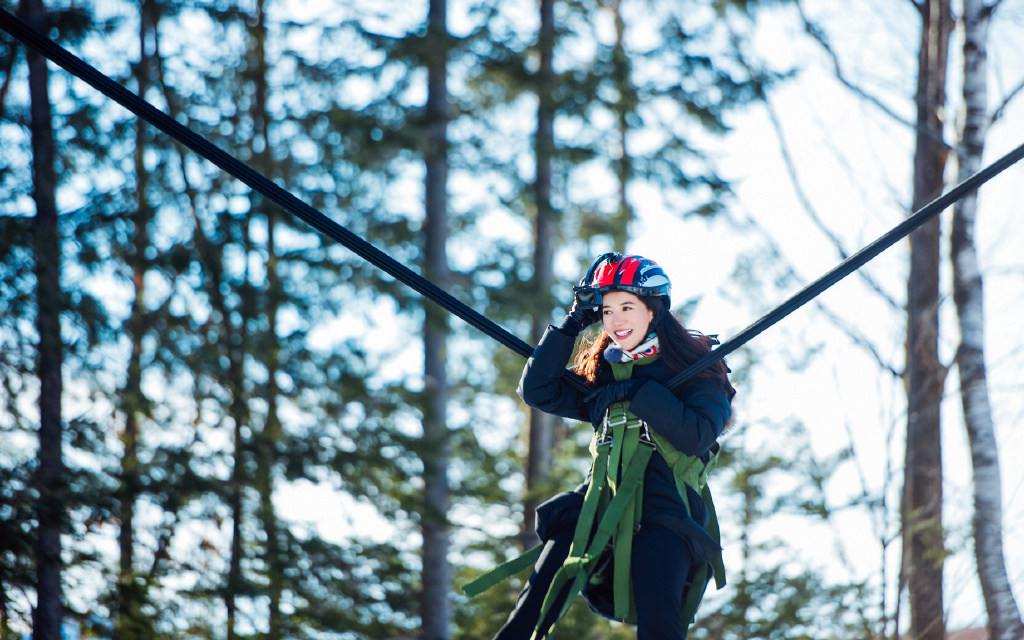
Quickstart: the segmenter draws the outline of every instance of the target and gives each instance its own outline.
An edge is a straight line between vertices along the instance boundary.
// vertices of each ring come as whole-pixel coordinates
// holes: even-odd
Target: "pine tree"
[[[56,640],[61,637],[64,614],[62,543],[61,537],[65,513],[63,494],[66,481],[63,450],[62,381],[63,343],[61,335],[61,313],[63,305],[63,293],[60,282],[61,252],[56,200],[57,178],[55,165],[57,153],[52,122],[52,107],[49,92],[49,74],[45,58],[34,52],[27,52],[31,115],[30,119],[32,150],[33,200],[35,204],[35,215],[31,229],[36,283],[36,328],[38,339],[36,374],[39,380],[39,442],[35,483],[38,488],[36,555],[36,604],[33,610],[33,637],[42,640]],[[21,9],[27,23],[38,31],[46,31],[47,17],[41,0],[25,0]]]

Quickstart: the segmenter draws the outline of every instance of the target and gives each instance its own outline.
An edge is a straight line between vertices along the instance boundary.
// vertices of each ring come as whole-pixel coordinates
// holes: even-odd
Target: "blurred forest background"
[[[514,393],[524,359],[423,298],[0,31],[0,639],[33,638],[489,639],[513,607],[520,579],[468,601],[456,586],[535,542],[533,508],[548,496],[576,485],[586,471],[589,428],[528,411]],[[574,283],[596,255],[613,249],[639,253],[662,263],[675,283],[673,305],[689,326],[727,339],[821,273],[1023,140],[1024,1],[862,0],[429,0],[190,0],[0,1],[0,7],[531,345],[569,307]],[[987,628],[992,639],[1020,639],[1024,554],[1010,542],[1024,533],[1021,418],[1024,414],[1024,241],[1022,169],[1015,167],[732,356],[738,422],[712,480],[725,541],[729,586],[707,596],[691,638],[942,639],[953,629]],[[633,630],[598,619],[579,602],[554,638],[629,638]]]

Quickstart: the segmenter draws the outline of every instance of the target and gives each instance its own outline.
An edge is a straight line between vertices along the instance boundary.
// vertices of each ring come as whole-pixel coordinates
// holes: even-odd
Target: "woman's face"
[[[653,312],[644,305],[638,296],[624,291],[611,291],[602,296],[601,310],[603,327],[608,334],[619,347],[625,350],[630,350],[636,347],[646,338],[650,324],[653,318]]]

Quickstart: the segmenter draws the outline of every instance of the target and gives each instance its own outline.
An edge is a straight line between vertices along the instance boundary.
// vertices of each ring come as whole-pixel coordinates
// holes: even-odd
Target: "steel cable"
[[[125,108],[304,221],[318,231],[342,244],[364,259],[523,357],[531,357],[534,348],[320,212],[106,76],[50,39],[41,35],[9,12],[0,8],[0,27],[32,49],[87,83]],[[675,388],[734,351],[805,304],[903,238],[948,207],[1024,157],[1024,143],[907,218],[903,222],[839,264],[752,324],[698,360],[668,381],[668,388]],[[567,370],[566,379],[577,388],[584,389],[582,380]]]

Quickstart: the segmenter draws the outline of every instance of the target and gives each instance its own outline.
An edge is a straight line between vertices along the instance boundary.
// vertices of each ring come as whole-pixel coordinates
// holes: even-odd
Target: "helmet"
[[[670,304],[671,283],[663,269],[652,260],[636,255],[623,255],[619,253],[607,253],[598,257],[589,269],[587,274],[574,290],[582,306],[599,306],[603,295],[607,291],[625,291],[641,297],[664,296],[665,309],[669,308]]]

